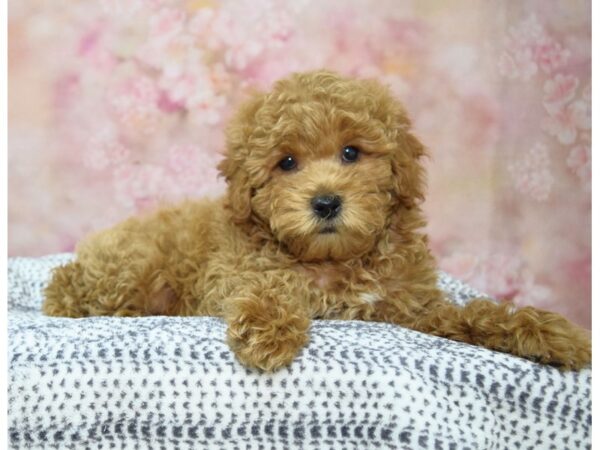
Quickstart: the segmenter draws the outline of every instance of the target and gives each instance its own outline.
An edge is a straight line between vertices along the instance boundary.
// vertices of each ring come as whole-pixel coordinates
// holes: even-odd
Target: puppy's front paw
[[[524,308],[515,314],[513,334],[515,354],[539,362],[556,366],[566,370],[575,370],[580,369],[590,364],[592,355],[590,335],[587,331],[573,324],[558,314],[528,308]]]
[[[245,299],[237,299],[231,302],[227,316],[229,325],[227,333],[227,339],[230,346],[240,361],[245,365],[258,368],[267,371],[273,371],[290,364],[299,351],[309,341],[307,332],[310,322],[308,318],[300,312],[291,310],[275,301],[270,301],[256,297]]]

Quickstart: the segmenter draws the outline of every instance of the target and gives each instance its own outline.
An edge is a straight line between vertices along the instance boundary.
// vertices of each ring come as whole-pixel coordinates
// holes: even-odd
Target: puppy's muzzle
[[[342,208],[342,201],[340,197],[336,195],[318,195],[311,200],[311,204],[313,212],[320,218],[326,220],[330,220],[336,217],[340,212]]]

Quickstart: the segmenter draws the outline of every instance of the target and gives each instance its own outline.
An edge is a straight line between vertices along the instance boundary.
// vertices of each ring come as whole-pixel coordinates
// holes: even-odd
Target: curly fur
[[[136,316],[145,315],[213,315],[223,317],[228,325],[227,339],[232,349],[243,364],[272,371],[290,363],[307,341],[311,318],[385,321],[427,333],[477,345],[569,369],[584,367],[592,359],[589,335],[557,314],[529,308],[515,311],[509,306],[478,299],[463,309],[446,302],[436,286],[435,263],[422,230],[425,223],[420,206],[425,190],[422,160],[427,151],[411,131],[411,124],[402,106],[376,81],[346,79],[330,72],[320,71],[294,75],[278,82],[270,93],[257,93],[242,106],[227,130],[227,153],[219,168],[229,184],[224,199],[189,202],[142,217],[135,217],[86,239],[78,247],[76,261],[57,269],[47,289],[43,310],[47,315],[74,317],[94,315]],[[322,193],[334,193],[343,199],[343,211],[335,221],[335,233],[320,233],[323,225],[310,209],[310,199]],[[349,165],[341,160],[341,149],[349,144],[361,149],[358,162]],[[299,163],[295,171],[282,171],[277,164],[285,155],[293,155]]]

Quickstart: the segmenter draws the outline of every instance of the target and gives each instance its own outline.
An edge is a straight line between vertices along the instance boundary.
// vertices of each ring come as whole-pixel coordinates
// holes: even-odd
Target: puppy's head
[[[410,132],[410,123],[401,105],[392,97],[387,89],[375,81],[347,79],[330,72],[320,71],[294,75],[277,83],[269,94],[257,94],[242,106],[227,129],[227,154],[219,167],[228,182],[227,205],[235,221],[253,223],[267,230],[298,259],[304,261],[345,260],[360,256],[371,250],[393,220],[402,220],[402,214],[416,207],[424,196],[424,172],[419,160],[425,153],[423,146]]]

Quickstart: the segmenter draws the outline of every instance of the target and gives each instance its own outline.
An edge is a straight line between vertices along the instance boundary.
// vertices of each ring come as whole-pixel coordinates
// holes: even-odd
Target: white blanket
[[[242,367],[224,342],[225,324],[221,319],[206,317],[87,318],[81,319],[52,318],[41,315],[42,290],[53,267],[72,258],[67,254],[37,258],[14,258],[9,260],[8,312],[9,328],[9,442],[12,448],[102,449],[107,448],[171,449],[180,448],[298,449],[325,448],[355,449],[574,449],[591,447],[591,368],[576,372],[564,372],[503,354],[423,334],[387,324],[352,321],[314,321],[310,342],[290,367],[269,375]],[[476,292],[443,274],[439,284],[461,303]]]

